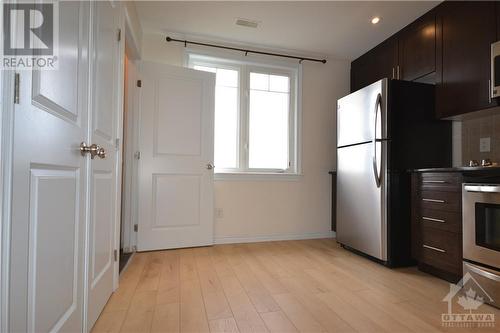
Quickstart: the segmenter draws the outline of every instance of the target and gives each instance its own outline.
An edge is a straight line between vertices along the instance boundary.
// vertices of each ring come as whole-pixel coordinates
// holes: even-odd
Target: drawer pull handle
[[[425,183],[436,184],[443,184],[447,183],[447,181],[441,180],[424,180],[421,182]]]
[[[441,219],[432,218],[428,217],[422,217],[423,220],[431,221],[436,222],[442,223],[446,223],[446,221]]]
[[[438,252],[442,253],[446,253],[447,252],[443,249],[438,248],[430,246],[424,244],[423,246],[422,244],[423,248],[424,248],[432,250]]]
[[[441,203],[446,203],[446,201],[444,200],[435,199],[431,199],[423,198],[422,201],[426,202]]]

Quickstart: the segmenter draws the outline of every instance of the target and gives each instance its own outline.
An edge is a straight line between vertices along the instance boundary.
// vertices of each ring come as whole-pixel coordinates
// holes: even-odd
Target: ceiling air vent
[[[242,26],[245,27],[253,28],[257,28],[259,24],[259,22],[246,19],[240,18],[239,17],[236,21],[236,25]]]

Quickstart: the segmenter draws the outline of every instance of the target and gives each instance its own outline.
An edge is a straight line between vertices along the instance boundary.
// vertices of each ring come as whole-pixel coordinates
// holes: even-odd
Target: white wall
[[[215,194],[216,208],[223,208],[224,216],[215,220],[215,234],[217,242],[249,241],[256,240],[325,237],[330,235],[331,215],[331,179],[328,171],[336,169],[335,152],[336,129],[335,116],[337,99],[348,93],[349,87],[349,62],[330,60],[326,64],[303,62],[302,119],[302,166],[303,176],[294,181],[215,181]],[[182,44],[165,42],[165,35],[148,33],[143,35],[143,60],[159,62],[182,66],[184,61],[184,48]]]

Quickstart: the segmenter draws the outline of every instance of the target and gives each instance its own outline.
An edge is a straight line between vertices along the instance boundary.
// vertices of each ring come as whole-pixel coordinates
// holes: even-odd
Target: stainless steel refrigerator
[[[451,126],[449,122],[434,119],[434,85],[383,79],[338,100],[337,111],[337,241],[346,247],[390,266],[397,266],[411,264],[410,200],[411,194],[410,169],[429,167],[445,167],[451,165]]]

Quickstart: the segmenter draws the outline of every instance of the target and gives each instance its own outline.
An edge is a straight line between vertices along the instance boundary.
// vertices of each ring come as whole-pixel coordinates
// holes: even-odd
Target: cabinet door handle
[[[488,90],[489,104],[491,104],[492,96],[492,91],[491,80],[492,79],[488,80]]]
[[[424,180],[421,182],[426,183],[434,183],[443,184],[447,183],[447,181],[441,180]]]
[[[400,77],[400,67],[401,66],[397,65],[397,78],[399,81]]]
[[[446,250],[440,248],[429,246],[424,244],[423,246],[422,244],[423,248],[424,248],[432,250],[438,252],[442,253],[446,253]]]
[[[422,198],[422,201],[427,202],[439,203],[443,203],[447,202],[445,200],[433,199]]]
[[[392,67],[392,79],[396,78],[395,77],[395,69],[396,68]]]
[[[442,223],[446,223],[446,221],[441,219],[432,218],[423,216],[422,219],[424,220],[436,222]]]

